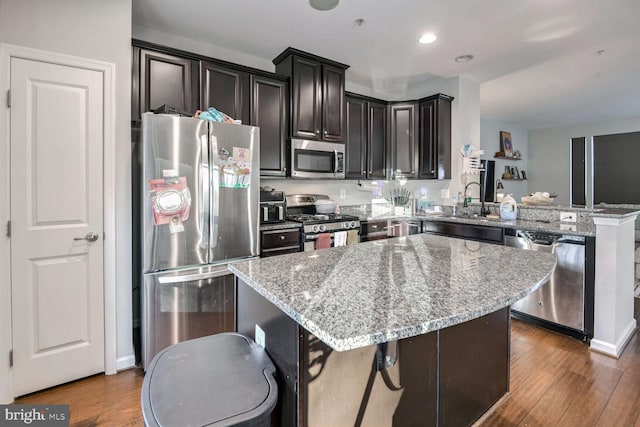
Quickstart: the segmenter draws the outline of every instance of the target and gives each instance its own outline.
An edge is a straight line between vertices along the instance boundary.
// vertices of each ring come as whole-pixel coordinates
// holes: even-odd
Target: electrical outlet
[[[563,222],[568,222],[575,223],[577,220],[577,213],[573,212],[560,212],[560,221]]]
[[[447,188],[443,189],[441,189],[441,198],[445,200],[450,198],[450,190]]]
[[[346,197],[346,190],[344,189],[340,189],[340,197],[341,199],[345,199]]]
[[[263,348],[266,347],[266,339],[264,330],[259,327],[256,323],[255,328],[255,342],[259,345],[263,347]]]

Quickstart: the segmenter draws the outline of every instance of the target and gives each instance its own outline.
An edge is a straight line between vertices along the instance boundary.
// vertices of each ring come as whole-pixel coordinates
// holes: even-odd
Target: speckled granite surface
[[[289,228],[298,228],[303,227],[301,223],[293,221],[286,221],[282,222],[275,222],[268,224],[260,224],[260,231],[277,230],[283,230]]]
[[[373,213],[369,205],[349,206],[341,207],[342,212],[360,216],[361,221],[380,219],[416,218],[433,221],[443,221],[535,231],[543,231],[555,233],[585,236],[595,236],[596,228],[593,222],[593,217],[622,218],[638,214],[640,209],[634,205],[609,206],[600,204],[593,209],[576,208],[564,206],[530,206],[518,205],[518,219],[511,221],[505,221],[471,216],[475,211],[479,211],[480,204],[474,203],[467,208],[459,208],[456,216],[452,215],[451,206],[442,206],[443,212],[437,213],[419,213],[412,215],[408,214],[399,216],[392,210]],[[577,212],[577,223],[560,222],[560,211]],[[493,203],[487,203],[486,205],[494,216],[499,213],[499,204]]]
[[[430,221],[444,221],[497,227],[533,231],[542,231],[554,233],[584,236],[595,236],[596,229],[594,224],[581,222],[577,223],[562,223],[558,221],[534,220],[516,220],[506,221],[497,219],[475,218],[454,217],[442,216],[422,217],[422,219]]]
[[[301,223],[292,221],[284,221],[286,222],[276,223],[260,224],[260,231],[276,230],[281,229],[299,228],[301,227]]]
[[[555,255],[426,234],[404,237],[374,241],[349,246],[297,253],[230,264],[229,269],[250,286],[310,332],[338,352],[422,334],[476,318],[512,304],[533,290],[549,276],[555,265]]]

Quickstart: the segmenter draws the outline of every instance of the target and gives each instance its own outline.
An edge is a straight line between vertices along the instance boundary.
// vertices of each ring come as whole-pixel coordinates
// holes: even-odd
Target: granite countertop
[[[442,221],[516,229],[586,236],[596,236],[596,227],[593,221],[593,217],[616,218],[621,219],[640,213],[640,205],[606,205],[602,204],[589,209],[555,205],[545,206],[536,206],[518,205],[519,210],[518,219],[509,221],[498,218],[487,218],[471,215],[465,212],[461,215],[451,215],[451,206],[442,206],[443,212],[419,213],[407,213],[397,214],[392,208],[387,210],[383,209],[372,210],[371,205],[349,206],[342,207],[344,213],[358,215],[361,221],[370,221],[392,219],[396,220],[405,219],[418,219],[432,221]],[[559,211],[568,212],[575,212],[579,220],[575,223],[559,221]],[[495,203],[487,203],[494,213],[498,212],[499,204]],[[474,203],[470,209],[479,207],[479,203]]]
[[[289,221],[285,221],[283,222],[275,223],[271,223],[261,224],[259,229],[262,231],[276,230],[285,229],[298,228],[302,227],[300,222]]]
[[[541,231],[553,233],[577,235],[582,236],[596,236],[596,229],[594,224],[581,222],[577,223],[570,223],[557,221],[535,220],[524,220],[520,219],[512,220],[502,220],[498,218],[466,217],[425,215],[427,216],[417,216],[423,220],[434,221],[441,221],[506,228],[531,231]]]
[[[512,304],[535,289],[549,277],[555,265],[555,256],[551,254],[426,234],[366,242],[355,245],[297,253],[230,264],[228,269],[294,320],[335,350],[344,351],[422,334],[474,319]]]

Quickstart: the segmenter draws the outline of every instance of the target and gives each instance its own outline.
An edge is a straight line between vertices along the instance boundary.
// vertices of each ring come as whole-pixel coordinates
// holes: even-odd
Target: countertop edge
[[[555,268],[554,262],[554,268],[547,273],[544,278],[527,289],[513,295],[509,298],[478,309],[442,318],[435,319],[421,324],[405,327],[395,330],[377,332],[371,335],[364,335],[346,338],[336,338],[327,333],[314,322],[307,318],[285,302],[276,297],[231,264],[227,268],[240,279],[297,323],[336,351],[347,351],[371,345],[408,338],[442,329],[472,320],[494,312],[502,308],[509,306],[535,290],[548,280]]]

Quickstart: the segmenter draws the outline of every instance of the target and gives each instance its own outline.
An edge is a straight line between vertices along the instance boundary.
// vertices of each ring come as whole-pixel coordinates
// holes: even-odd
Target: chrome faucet
[[[478,182],[473,181],[475,182],[471,182],[465,186],[464,191],[464,201],[463,205],[464,207],[468,207],[467,195],[467,191],[468,187],[474,184],[478,185],[480,190],[480,197],[481,205],[480,216],[486,216],[489,212],[487,208],[485,206],[484,193],[482,185]]]

